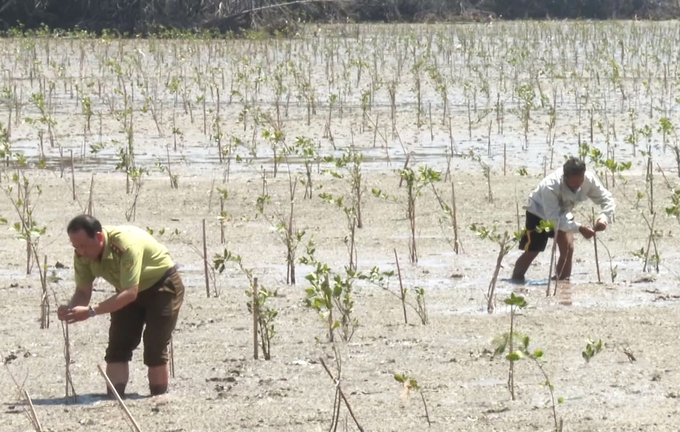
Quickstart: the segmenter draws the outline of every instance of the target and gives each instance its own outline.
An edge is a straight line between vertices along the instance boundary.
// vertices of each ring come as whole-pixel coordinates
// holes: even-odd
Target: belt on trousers
[[[163,285],[166,279],[176,273],[178,269],[178,265],[176,263],[174,266],[168,269],[158,281],[148,288],[148,290],[151,290],[159,288]]]

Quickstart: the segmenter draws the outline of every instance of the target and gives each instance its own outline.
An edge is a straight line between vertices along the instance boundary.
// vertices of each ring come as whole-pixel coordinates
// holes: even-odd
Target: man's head
[[[584,161],[578,158],[574,157],[570,157],[563,166],[563,174],[564,180],[567,185],[571,190],[575,191],[579,189],[583,183],[585,178],[586,166]]]
[[[98,260],[103,251],[105,238],[102,229],[101,223],[94,217],[87,215],[78,215],[68,223],[67,232],[77,255],[90,260]]]

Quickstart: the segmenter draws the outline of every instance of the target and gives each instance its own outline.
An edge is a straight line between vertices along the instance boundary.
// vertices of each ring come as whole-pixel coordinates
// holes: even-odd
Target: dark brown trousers
[[[183,302],[184,292],[184,286],[178,272],[173,268],[153,286],[139,293],[136,300],[118,311],[111,313],[111,321],[109,331],[109,340],[105,358],[106,363],[129,362],[132,358],[132,353],[139,345],[143,338],[144,353],[144,364],[150,367],[165,365],[168,360],[168,345],[176,325],[180,308]]]

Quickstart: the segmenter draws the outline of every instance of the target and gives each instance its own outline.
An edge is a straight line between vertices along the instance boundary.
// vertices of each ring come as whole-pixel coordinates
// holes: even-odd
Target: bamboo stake
[[[601,283],[601,278],[599,262],[598,254],[597,241],[597,233],[595,233],[594,237],[593,235],[594,246],[595,260],[597,273],[598,283]],[[595,226],[596,221],[595,219],[595,215],[594,208],[592,208],[592,217],[593,229]]]
[[[109,389],[116,399],[119,405],[127,418],[133,425],[132,429],[136,432],[142,432],[139,426],[131,414],[113,385],[101,366],[102,365],[98,365],[99,371],[104,378]]]
[[[341,390],[339,379],[336,379],[326,365],[323,358],[319,358],[322,365],[328,374],[331,378],[336,384],[336,388],[344,402],[351,416],[360,432],[364,432],[364,429],[360,425],[357,420],[343,391]]]
[[[170,341],[170,347],[169,351],[170,363],[170,373],[173,379],[175,377],[174,354],[174,346],[173,339],[171,336]]]
[[[394,253],[396,262],[397,269],[399,282],[400,286],[400,296],[402,304],[405,323],[406,324],[408,324],[407,317],[407,315],[405,303],[405,297],[406,291],[404,290],[400,268],[398,257],[396,250],[397,249],[394,249]]]
[[[76,201],[77,197],[76,196],[75,179],[74,172],[74,163],[73,150],[69,150],[70,154],[71,163],[71,167],[72,187],[72,197],[73,201]]]
[[[205,282],[206,290],[206,294],[209,299],[210,296],[209,270],[207,257],[207,253],[206,230],[206,222],[205,217],[202,221],[202,225],[203,247],[204,269]]]
[[[253,345],[254,359],[257,360],[258,356],[258,319],[259,309],[257,304],[258,288],[258,279],[256,276],[253,280],[253,294],[252,303],[253,325]]]
[[[87,208],[87,214],[91,216],[95,215],[94,214],[93,191],[94,185],[94,174],[92,174],[88,201]]]
[[[29,394],[28,394],[27,390],[23,389],[23,393],[29,405],[29,408],[32,422],[37,432],[42,432],[43,430],[36,413],[35,410],[34,406]]]

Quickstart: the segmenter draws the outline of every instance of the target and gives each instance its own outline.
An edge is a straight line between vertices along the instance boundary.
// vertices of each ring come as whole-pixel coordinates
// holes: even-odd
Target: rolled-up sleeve
[[[601,208],[601,212],[598,218],[602,219],[607,224],[613,217],[615,209],[615,202],[612,193],[606,189],[602,183],[594,174],[590,179],[591,183],[591,187],[589,191],[588,196],[593,202]]]

